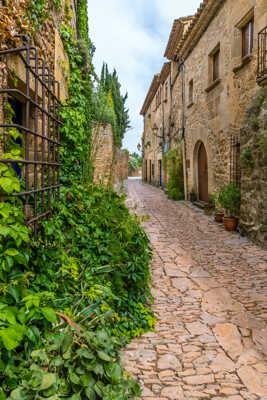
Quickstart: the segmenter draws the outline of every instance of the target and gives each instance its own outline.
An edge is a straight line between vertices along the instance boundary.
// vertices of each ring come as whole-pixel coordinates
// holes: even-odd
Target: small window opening
[[[251,19],[242,29],[242,57],[244,57],[251,54],[253,49],[254,33],[254,19]]]

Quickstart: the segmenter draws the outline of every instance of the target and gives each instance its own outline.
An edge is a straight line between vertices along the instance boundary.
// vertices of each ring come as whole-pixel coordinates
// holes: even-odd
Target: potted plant
[[[220,191],[218,199],[219,202],[224,209],[225,212],[224,217],[224,225],[226,230],[231,231],[235,230],[237,225],[237,217],[239,216],[241,195],[240,190],[236,185],[229,184]]]
[[[211,195],[211,197],[213,201],[215,209],[214,218],[216,222],[222,223],[223,221],[224,213],[221,205],[219,201],[219,193],[215,192],[215,193]]]

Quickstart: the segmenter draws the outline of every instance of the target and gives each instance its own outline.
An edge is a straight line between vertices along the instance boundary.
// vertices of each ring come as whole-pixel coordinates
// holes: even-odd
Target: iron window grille
[[[16,170],[17,166],[24,165],[22,179],[26,187],[19,193],[15,193],[11,195],[22,198],[24,205],[24,211],[27,224],[33,231],[36,240],[39,221],[50,217],[52,212],[51,203],[59,199],[60,191],[60,129],[61,123],[59,115],[60,103],[60,84],[55,79],[53,74],[44,59],[40,57],[37,47],[31,46],[29,37],[25,35],[19,35],[22,46],[0,51],[0,58],[7,65],[9,55],[16,55],[22,62],[25,79],[22,90],[7,84],[6,87],[0,89],[2,104],[12,101],[21,101],[24,111],[24,117],[16,121],[0,121],[0,127],[3,133],[3,144],[5,150],[8,128],[16,128],[23,136],[24,159],[6,159],[0,158],[0,162],[10,165]]]
[[[258,78],[260,79],[266,77],[267,73],[267,25],[265,28],[258,33]]]
[[[232,135],[231,137],[231,141],[230,145],[231,147],[230,158],[230,171],[231,183],[239,187],[241,186],[241,178],[240,157],[240,139],[239,135]]]

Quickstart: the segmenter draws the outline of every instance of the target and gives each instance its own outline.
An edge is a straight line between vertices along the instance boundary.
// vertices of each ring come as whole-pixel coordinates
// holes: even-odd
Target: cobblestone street
[[[125,350],[123,356],[124,365],[144,387],[142,399],[151,400],[183,399],[246,400],[267,400],[267,346],[266,329],[267,311],[266,292],[267,252],[252,244],[237,234],[226,232],[221,224],[217,224],[190,203],[169,201],[161,190],[136,180],[127,180],[126,187],[128,196],[127,204],[131,207],[137,206],[136,212],[140,215],[150,214],[150,219],[144,224],[154,249],[154,254],[151,266],[153,303],[152,307],[158,319],[155,332],[145,334],[133,341]]]

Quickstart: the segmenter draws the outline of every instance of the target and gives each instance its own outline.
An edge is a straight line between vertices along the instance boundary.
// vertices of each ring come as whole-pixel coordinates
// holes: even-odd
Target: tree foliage
[[[114,68],[113,73],[109,72],[107,64],[103,63],[99,85],[97,90],[102,93],[104,92],[107,96],[110,107],[115,113],[115,121],[111,122],[113,127],[114,137],[114,141],[116,145],[121,146],[125,133],[130,126],[129,111],[126,107],[126,102],[129,94],[121,95],[121,85],[118,78],[117,72]]]

